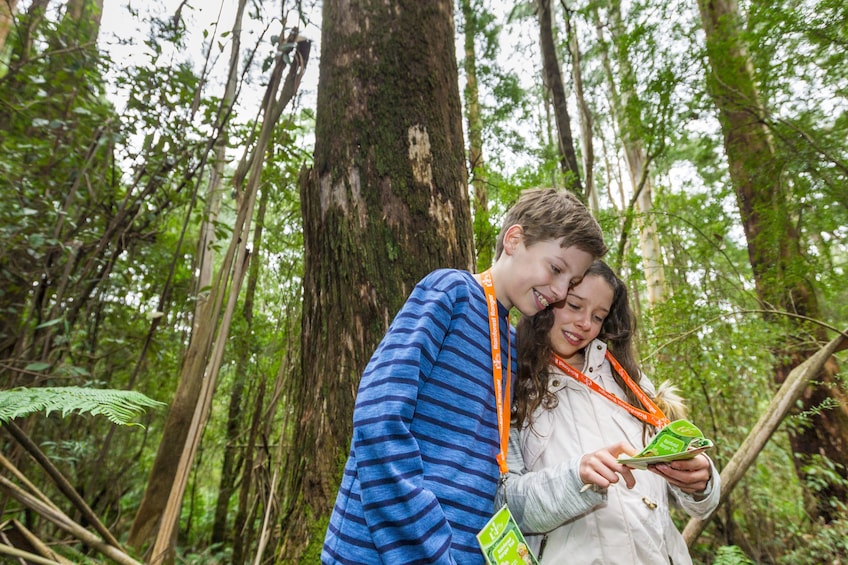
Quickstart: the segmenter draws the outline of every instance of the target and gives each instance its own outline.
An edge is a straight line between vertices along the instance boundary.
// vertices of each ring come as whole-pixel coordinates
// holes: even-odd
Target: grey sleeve
[[[525,467],[520,448],[520,436],[518,430],[512,429],[510,435],[510,439],[507,460],[510,471],[502,480],[497,493],[495,505],[496,509],[506,503],[524,534],[544,533],[552,530],[569,520],[582,514],[606,500],[606,492],[591,489],[581,492],[583,484],[579,477],[579,458],[563,462],[555,466],[537,471],[528,471]]]
[[[669,488],[685,511],[692,517],[700,519],[704,519],[710,515],[718,505],[720,498],[721,481],[720,476],[712,460],[708,458],[710,460],[711,472],[711,476],[705,491],[701,494],[704,498],[699,500],[694,496],[686,493],[676,487],[670,486]]]

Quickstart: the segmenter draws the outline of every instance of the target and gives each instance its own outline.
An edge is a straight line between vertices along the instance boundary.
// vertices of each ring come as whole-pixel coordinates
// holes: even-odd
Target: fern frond
[[[41,411],[47,415],[58,410],[64,417],[71,413],[102,415],[106,417],[112,422],[119,425],[135,425],[131,421],[134,417],[144,412],[145,408],[165,405],[136,391],[109,389],[98,389],[78,387],[38,387],[30,388],[23,387],[7,390],[0,390],[0,423]]]

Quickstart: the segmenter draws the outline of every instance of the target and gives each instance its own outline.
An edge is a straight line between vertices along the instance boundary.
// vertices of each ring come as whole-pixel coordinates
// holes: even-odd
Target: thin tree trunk
[[[632,66],[622,36],[624,32],[620,0],[612,0],[609,4],[610,28],[613,44],[618,47],[614,50],[620,74],[617,82],[610,63],[607,43],[603,36],[599,14],[595,11],[596,27],[611,95],[613,115],[618,124],[619,134],[627,162],[630,182],[633,192],[630,206],[625,210],[626,218],[615,262],[620,266],[623,261],[626,240],[629,236],[629,227],[635,215],[639,225],[640,247],[649,301],[653,306],[664,300],[666,293],[665,275],[652,203],[652,184],[649,166],[654,157],[647,152],[643,144],[642,104],[635,89],[636,74]]]
[[[543,74],[545,86],[551,93],[558,136],[558,145],[560,153],[560,167],[565,179],[566,188],[582,199],[586,199],[582,187],[580,172],[571,130],[571,123],[568,106],[556,45],[554,38],[551,0],[538,0],[538,14],[540,30],[540,40],[543,68]]]
[[[774,149],[772,139],[766,125],[766,112],[754,76],[752,63],[741,35],[742,21],[735,0],[699,0],[698,4],[705,33],[709,66],[707,79],[709,92],[718,110],[730,175],[736,193],[758,296],[765,308],[782,310],[812,319],[821,317],[813,280],[808,275],[801,251],[803,243],[791,210],[792,204],[785,185],[791,185],[792,178],[782,178],[781,159]],[[837,369],[835,361],[825,365],[801,396],[800,409],[809,415],[809,423],[790,430],[790,439],[796,471],[803,484],[809,465],[818,465],[817,458],[824,457],[833,462],[842,479],[848,479],[848,397],[835,378]],[[814,351],[814,341],[823,341],[824,333],[822,327],[800,327],[787,325],[785,343],[776,350],[775,382],[782,383],[790,372]],[[839,518],[841,514],[831,500],[845,501],[848,494],[845,480],[840,483],[831,483],[816,494],[818,512],[827,520]],[[836,401],[833,408],[821,409],[821,405],[830,399]]]
[[[7,38],[12,25],[17,4],[17,0],[3,0],[0,4],[0,53],[3,53]]]
[[[227,419],[226,440],[211,540],[212,544],[225,542],[227,538],[227,521],[230,499],[235,488],[238,472],[237,456],[239,452],[238,442],[243,433],[242,424],[242,408],[244,391],[249,372],[249,362],[251,357],[250,340],[253,324],[253,305],[258,282],[261,262],[257,255],[262,248],[264,220],[271,187],[266,187],[261,194],[253,240],[254,255],[250,265],[242,313],[245,324],[242,332],[243,338],[239,340],[236,366]]]
[[[290,397],[297,441],[291,459],[295,464],[284,471],[284,536],[277,553],[297,562],[308,543],[321,546],[326,527],[316,526],[330,514],[344,461],[349,451],[354,399],[361,373],[393,317],[418,280],[436,267],[473,268],[473,247],[454,36],[453,3],[448,0],[361,1],[324,0],[322,23],[322,52],[317,104],[314,166],[301,174],[305,259],[301,372]]]
[[[88,41],[96,41],[99,32],[103,7],[103,0],[68,0],[66,6],[65,17],[76,23],[91,26],[87,31]]]
[[[561,4],[563,9],[566,32],[572,64],[572,75],[574,82],[575,94],[579,111],[578,116],[578,121],[581,133],[580,138],[582,150],[582,156],[584,179],[584,197],[592,214],[597,217],[600,209],[597,193],[594,182],[594,154],[593,131],[593,117],[591,111],[584,95],[581,64],[582,58],[580,50],[577,31],[572,27],[572,12],[562,0]]]
[[[237,301],[248,257],[247,245],[248,241],[247,232],[251,222],[266,151],[275,124],[273,119],[279,115],[278,106],[287,104],[293,94],[290,89],[296,89],[308,58],[309,48],[307,40],[302,40],[298,45],[297,52],[292,62],[289,77],[280,92],[280,101],[276,97],[286,65],[284,57],[278,56],[265,95],[263,112],[264,116],[258,140],[249,162],[247,181],[243,190],[238,190],[239,206],[231,243],[213,287],[204,315],[210,326],[216,327],[224,296],[228,294],[227,303],[208,360],[202,364],[198,362],[204,358],[195,354],[197,374],[203,374],[203,381],[199,398],[193,414],[191,424],[162,516],[152,554],[151,565],[173,561],[176,530],[188,477],[211,406],[212,398],[233,314]],[[207,351],[214,331],[204,332],[210,341],[200,343],[199,347]],[[293,33],[286,43],[291,44],[295,39]]]
[[[219,216],[226,162],[227,133],[225,125],[234,101],[238,78],[239,61],[241,54],[240,36],[246,0],[239,0],[232,29],[228,77],[216,127],[222,130],[215,147],[215,158],[212,169],[197,252],[199,260],[198,290],[211,284],[214,259],[215,225]],[[223,543],[225,539],[229,503],[235,482],[234,463],[236,451],[235,445],[240,432],[240,418],[248,344],[243,342],[240,346],[239,356],[228,412],[227,435],[217,502],[211,537],[211,543]],[[259,262],[254,256],[250,269],[247,294],[243,308],[243,316],[248,324],[244,331],[249,334],[252,321],[252,307]],[[262,222],[268,190],[261,197],[259,216],[254,235],[261,240],[253,247],[258,250],[261,245]],[[203,299],[199,297],[195,315],[196,320]]]
[[[492,266],[495,246],[495,235],[492,230],[489,214],[487,181],[483,159],[482,136],[483,125],[481,115],[477,75],[477,60],[475,43],[478,33],[478,18],[470,0],[461,0],[461,6],[464,22],[464,68],[466,76],[466,84],[464,92],[469,138],[469,168],[473,190],[473,209],[474,213],[473,224],[476,247],[476,261],[478,271],[482,271]]]

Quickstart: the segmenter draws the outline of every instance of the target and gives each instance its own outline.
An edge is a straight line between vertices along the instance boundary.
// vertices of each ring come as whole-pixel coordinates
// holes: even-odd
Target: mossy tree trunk
[[[314,166],[301,175],[301,200],[304,230],[305,259],[301,376],[292,386],[290,401],[296,421],[290,468],[285,469],[283,535],[277,555],[295,562],[316,562],[313,552],[320,548],[350,445],[353,404],[361,373],[395,314],[418,280],[436,267],[473,268],[473,247],[454,36],[453,3],[447,0],[346,1],[326,0],[323,5],[322,48],[317,104]],[[308,543],[313,544],[308,556],[302,557]]]
[[[782,160],[765,125],[765,105],[762,101],[741,31],[743,27],[735,0],[698,0],[705,31],[708,61],[708,87],[719,114],[731,180],[736,192],[758,296],[764,307],[808,319],[821,318],[814,282],[802,254],[803,246],[789,191],[793,179],[782,176]],[[809,423],[793,428],[790,436],[797,474],[804,482],[810,469],[821,471],[822,456],[836,465],[835,470],[843,479],[841,483],[831,483],[816,494],[818,512],[827,520],[838,518],[841,511],[831,501],[846,501],[845,480],[848,476],[848,399],[834,377],[836,365],[829,362],[801,397],[800,408],[809,415]],[[827,341],[821,326],[811,327],[800,324],[794,316],[786,326],[786,340],[776,351],[775,382],[782,383],[790,371],[818,349],[817,341]],[[830,408],[820,409],[830,403]]]

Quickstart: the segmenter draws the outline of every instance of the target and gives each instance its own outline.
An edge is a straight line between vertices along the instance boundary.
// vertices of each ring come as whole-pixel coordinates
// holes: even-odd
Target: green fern
[[[84,388],[80,387],[43,387],[28,388],[24,387],[0,391],[0,423],[41,411],[47,415],[57,410],[64,417],[71,413],[103,415],[117,425],[141,425],[130,422],[132,418],[143,412],[145,408],[165,405],[163,403],[152,399],[139,392],[126,390]]]

